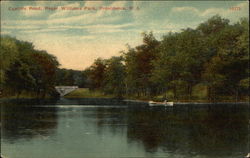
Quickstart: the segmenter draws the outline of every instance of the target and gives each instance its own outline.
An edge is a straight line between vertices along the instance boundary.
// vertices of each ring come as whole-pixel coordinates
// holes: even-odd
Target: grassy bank
[[[106,95],[103,93],[99,91],[91,91],[87,88],[79,88],[64,96],[66,98],[114,98],[114,96],[112,95]]]
[[[66,98],[115,98],[115,96],[113,95],[105,95],[103,92],[99,91],[91,91],[87,88],[79,88],[64,96]],[[205,96],[207,94],[203,91],[205,90],[201,91],[199,88],[200,93],[197,93],[197,95],[194,94],[191,98],[185,97],[187,96],[182,96],[183,98],[174,99],[173,96],[172,92],[168,92],[167,95],[169,100],[176,102],[212,102],[208,100],[207,100]],[[123,96],[124,99],[137,100],[142,100],[146,101],[150,100],[161,101],[163,100],[163,95],[153,97],[143,96],[137,97],[139,96]],[[212,101],[215,102],[236,102],[236,100],[234,97],[228,96],[222,96],[217,99]],[[238,99],[237,102],[247,102],[249,101],[249,97],[246,96]]]
[[[249,102],[249,97],[247,96],[235,99],[237,98],[230,96],[221,96],[216,99],[212,101],[206,99],[206,93],[204,89],[197,88],[193,93],[191,98],[187,96],[181,96],[177,99],[173,97],[173,92],[169,91],[168,93],[167,91],[168,100],[176,102],[198,102],[202,103],[213,102]],[[66,98],[115,98],[115,95],[107,95],[100,91],[91,91],[87,88],[79,88],[64,96]],[[146,96],[123,96],[124,99],[135,100],[149,101],[150,100],[159,101],[163,101],[164,96],[163,95],[160,95],[152,97]],[[2,95],[1,98],[10,99],[18,98],[23,99],[30,99],[37,98],[36,94],[34,93],[27,92],[23,91],[19,96],[15,95]],[[49,99],[49,96],[44,97]]]
[[[10,93],[6,94],[2,94],[0,98],[9,99],[18,99],[16,98],[25,99],[30,99],[37,98],[37,95],[35,93],[29,92],[24,92],[26,91],[22,92],[20,95]],[[50,96],[45,96],[45,98],[47,98]]]

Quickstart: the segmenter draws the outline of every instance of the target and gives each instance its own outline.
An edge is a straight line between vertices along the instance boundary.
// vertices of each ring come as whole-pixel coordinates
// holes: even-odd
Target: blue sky
[[[141,33],[145,31],[153,31],[154,35],[159,39],[170,31],[177,32],[188,27],[192,28],[196,28],[198,24],[205,21],[212,16],[217,14],[228,19],[233,23],[237,22],[242,17],[249,17],[248,1],[193,1],[189,2],[183,1],[126,1],[54,1],[18,1],[1,1],[1,35],[9,35],[21,40],[32,42],[36,49],[46,50],[57,57],[63,68],[68,68],[82,70],[90,65],[97,57],[107,58],[118,55],[121,50],[126,50],[126,43],[135,46],[142,42],[142,38]],[[82,8],[86,7],[91,8],[96,8],[96,10],[61,10],[62,6],[67,7]],[[101,7],[113,7],[126,8],[129,10],[106,10],[98,9]],[[45,10],[44,7],[54,7],[58,10]],[[39,7],[43,10],[32,10],[28,7]],[[239,7],[241,10],[232,10],[231,7]],[[20,10],[19,7],[26,8],[26,10]],[[130,11],[128,7],[134,7]]]

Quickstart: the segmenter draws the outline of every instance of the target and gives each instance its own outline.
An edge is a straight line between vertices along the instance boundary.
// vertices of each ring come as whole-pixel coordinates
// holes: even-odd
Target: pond
[[[235,104],[230,106],[226,104],[203,106],[182,105],[168,108],[162,107],[149,107],[145,105],[127,104],[126,102],[109,99],[61,99],[57,100],[49,101],[21,100],[7,101],[1,103],[1,154],[9,158],[108,158],[133,157],[195,158],[243,158],[249,151],[249,107],[246,105]]]

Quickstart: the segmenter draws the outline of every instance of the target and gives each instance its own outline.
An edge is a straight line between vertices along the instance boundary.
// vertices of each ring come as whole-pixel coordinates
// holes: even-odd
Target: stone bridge
[[[55,86],[56,91],[61,95],[59,96],[63,96],[75,90],[76,89],[78,89],[78,86]]]

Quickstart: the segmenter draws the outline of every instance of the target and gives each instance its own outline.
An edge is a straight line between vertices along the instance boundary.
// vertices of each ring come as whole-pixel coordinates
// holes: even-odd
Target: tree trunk
[[[210,102],[211,100],[211,87],[209,86],[207,86],[207,98]]]
[[[192,85],[188,85],[188,99],[190,100],[192,96]]]
[[[238,88],[236,88],[235,95],[235,102],[238,102],[238,97],[239,91],[238,93]]]
[[[17,98],[19,98],[21,93],[21,90],[18,90],[17,93]]]
[[[174,99],[177,99],[177,95],[176,86],[174,86],[173,89],[174,95]]]
[[[46,95],[46,90],[44,90],[44,92],[42,94],[41,98],[44,99]]]

